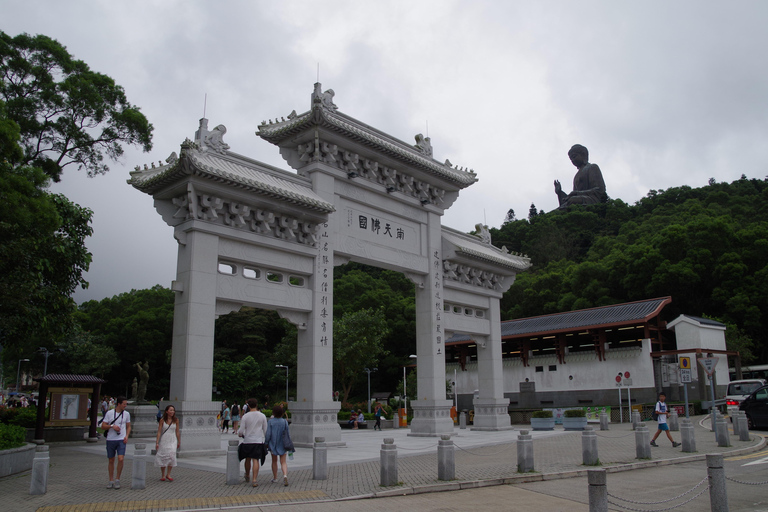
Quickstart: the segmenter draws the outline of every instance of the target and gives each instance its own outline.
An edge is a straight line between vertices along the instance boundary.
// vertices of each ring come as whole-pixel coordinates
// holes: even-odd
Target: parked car
[[[764,427],[768,427],[768,385],[759,388],[755,391],[740,404],[739,409],[745,412],[748,420],[749,429]]]
[[[743,401],[756,390],[762,386],[768,384],[764,379],[745,379],[743,380],[734,380],[729,383],[726,393],[726,403],[728,415],[732,418],[734,411],[739,410],[739,404]]]

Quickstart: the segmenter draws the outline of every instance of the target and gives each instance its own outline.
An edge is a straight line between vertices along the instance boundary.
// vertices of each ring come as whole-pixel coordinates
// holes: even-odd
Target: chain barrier
[[[694,496],[686,501],[668,508],[649,510],[651,509],[638,509],[634,508],[624,505],[615,503],[607,499],[608,503],[621,509],[630,510],[634,512],[664,512],[679,508],[689,503],[694,500],[700,496],[710,488],[708,484],[704,489]]]
[[[635,504],[644,505],[654,505],[666,503],[679,499],[695,490],[705,482],[707,482],[708,478],[704,478],[695,486],[689,490],[679,495],[669,499],[658,501],[647,502],[639,501],[635,501],[623,498],[607,493],[607,495],[613,498],[623,501]]]
[[[485,454],[481,454],[470,451],[459,446],[454,443],[454,446],[460,450],[469,454],[482,457],[483,456],[495,456],[498,454],[498,450],[495,450],[494,453]]]
[[[746,482],[735,479],[731,477],[725,476],[726,479],[739,484],[746,485],[757,485],[755,486],[763,485],[767,485],[768,481],[756,482]]]
[[[438,446],[438,444],[433,444],[425,447],[407,448],[401,446],[397,446],[397,450],[405,450],[412,451],[427,450]]]
[[[627,434],[622,435],[618,436],[609,436],[603,435],[596,433],[594,434],[598,437],[610,439],[617,439],[631,436],[636,435],[634,431]]]

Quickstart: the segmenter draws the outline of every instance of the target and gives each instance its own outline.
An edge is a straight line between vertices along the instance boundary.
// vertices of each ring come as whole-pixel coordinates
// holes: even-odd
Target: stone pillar
[[[600,429],[601,431],[605,431],[609,430],[609,418],[607,412],[604,411],[599,414],[600,425]]]
[[[651,459],[650,433],[644,423],[640,423],[635,431],[636,454],[636,458],[641,459]]]
[[[518,436],[517,445],[518,472],[522,473],[534,471],[534,460],[532,436],[530,435],[528,430],[521,430]]]
[[[41,495],[47,493],[47,483],[50,459],[49,454],[49,445],[38,445],[35,449],[35,453],[32,465],[32,471],[30,481],[30,486],[29,495]]]
[[[632,426],[633,430],[636,430],[638,426],[642,421],[641,417],[640,412],[636,411],[632,411],[631,414],[631,418]]]
[[[238,450],[239,440],[228,440],[228,447],[226,457],[226,485],[237,485],[240,481],[240,463],[238,455]]]
[[[442,435],[438,443],[437,460],[438,458],[438,480],[446,481],[455,480],[455,450],[453,441],[450,440],[450,435]]]
[[[728,504],[726,480],[723,458],[723,454],[707,454],[706,457],[710,499],[711,512],[729,512]]]
[[[512,430],[508,409],[509,399],[504,397],[504,384],[503,380],[501,326],[499,297],[489,297],[489,313],[488,318],[491,334],[487,337],[477,337],[478,373],[478,384],[479,396],[474,399],[474,408],[475,412],[472,430],[491,431]]]
[[[748,424],[748,420],[744,411],[740,412],[738,420],[740,425],[739,430],[739,441],[751,441],[750,434]]]
[[[328,476],[327,461],[327,445],[324,437],[315,437],[313,449],[313,480],[327,480]]]
[[[741,411],[734,411],[734,413],[730,416],[730,420],[732,425],[733,431],[734,436],[739,436],[740,434],[740,428],[741,426],[739,420]]]
[[[156,436],[158,426],[157,417],[158,408],[154,405],[139,405],[134,403],[129,405],[125,408],[131,417],[131,438],[151,438]]]
[[[696,452],[695,436],[694,431],[694,427],[691,420],[688,418],[682,418],[680,421],[680,427],[682,448],[682,452],[691,453]]]
[[[334,233],[338,232],[338,215],[331,215],[326,223],[321,226],[318,235],[318,251],[315,259],[313,276],[308,280],[312,291],[312,310],[309,314],[306,326],[298,329],[297,358],[297,400],[288,404],[292,414],[291,434],[295,446],[312,448],[316,437],[324,437],[328,446],[344,446],[341,437],[341,429],[337,421],[337,416],[341,403],[332,400],[333,385],[333,299]],[[314,191],[327,201],[334,203],[334,177],[322,172],[312,172],[311,177]]]
[[[398,412],[394,412],[393,415],[393,429],[399,429],[400,427],[400,421]]]
[[[728,427],[728,420],[720,414],[716,421],[717,435],[718,447],[727,447],[731,446],[730,441],[730,437]]]
[[[466,429],[467,425],[467,415],[466,411],[462,411],[460,414],[459,421],[460,429]]]
[[[174,289],[179,289],[175,293],[170,390],[169,399],[166,403],[174,405],[180,424],[181,447],[180,456],[189,455],[221,453],[220,436],[215,417],[219,411],[219,403],[211,400],[212,390],[213,349],[218,263],[218,237],[207,232],[176,230],[175,236],[178,242],[177,273]]]
[[[145,489],[146,485],[146,444],[142,443],[137,443],[134,447],[134,452],[132,464],[132,478],[131,489]]]
[[[582,436],[582,442],[583,464],[592,466],[599,464],[598,450],[596,433],[594,432],[593,428],[588,426],[584,430]]]
[[[676,410],[670,407],[669,415],[667,419],[670,431],[679,431],[679,419]]]
[[[380,485],[386,487],[398,485],[398,468],[397,449],[393,438],[385,438],[380,451]]]
[[[607,483],[606,471],[603,469],[591,469],[587,471],[588,480],[589,512],[608,512]]]
[[[428,212],[426,231],[423,241],[427,254],[428,267],[422,286],[417,285],[415,290],[417,358],[417,400],[411,402],[414,413],[409,436],[433,437],[453,433],[453,422],[450,416],[451,401],[446,399],[446,385],[443,318],[443,294],[442,233],[439,214]]]

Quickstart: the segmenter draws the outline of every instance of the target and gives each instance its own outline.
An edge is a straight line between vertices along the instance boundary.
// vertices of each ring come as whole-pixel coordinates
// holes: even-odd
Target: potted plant
[[[541,410],[532,412],[531,420],[531,424],[532,430],[554,430],[555,420],[553,414],[551,410]]]
[[[569,409],[564,411],[563,416],[563,426],[565,430],[584,430],[587,425],[586,411],[582,408],[578,409]]]

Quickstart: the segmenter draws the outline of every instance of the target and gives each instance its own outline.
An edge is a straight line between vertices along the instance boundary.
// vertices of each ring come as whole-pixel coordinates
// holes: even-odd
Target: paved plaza
[[[271,483],[270,457],[260,471],[257,489],[247,484],[225,485],[225,456],[182,458],[173,472],[174,482],[159,482],[160,472],[148,462],[146,489],[131,490],[132,445],[145,440],[131,439],[119,490],[107,490],[107,464],[103,440],[95,444],[65,443],[51,445],[47,494],[38,496],[29,496],[30,472],[0,479],[1,510],[29,512],[208,510],[229,509],[258,510],[267,505],[289,505],[292,510],[338,510],[343,502],[351,499],[419,495],[428,503],[430,492],[477,488],[475,493],[453,493],[463,499],[475,500],[480,487],[504,485],[519,505],[531,499],[531,506],[521,508],[528,510],[560,509],[565,506],[561,498],[533,493],[514,485],[584,475],[589,467],[582,465],[581,432],[565,432],[558,427],[554,432],[533,432],[535,472],[524,474],[517,473],[516,438],[525,426],[517,426],[512,431],[480,432],[456,428],[453,440],[455,444],[456,480],[445,482],[437,480],[437,438],[409,437],[407,428],[378,432],[370,430],[344,431],[342,437],[346,448],[328,448],[328,480],[312,481],[312,449],[297,449],[294,460],[289,462],[289,487]],[[697,453],[683,453],[661,436],[658,448],[653,448],[651,461],[635,459],[635,438],[630,424],[611,424],[609,431],[597,431],[599,458],[603,468],[616,472],[704,459],[706,453],[726,453],[731,456],[761,450],[767,444],[763,436],[753,432],[749,443],[731,435],[731,447],[719,448],[705,418],[694,418]],[[401,484],[393,487],[380,487],[379,452],[383,439],[393,437],[398,450],[398,478]],[[388,500],[375,499],[362,505],[369,510],[380,510]],[[223,434],[221,438],[222,451],[235,436]],[[678,441],[681,433],[673,432]],[[155,444],[149,438],[146,445]]]

